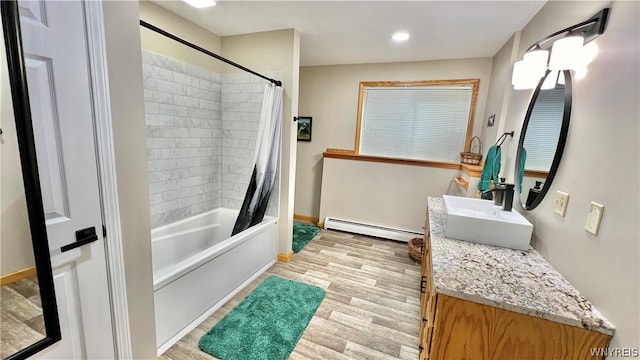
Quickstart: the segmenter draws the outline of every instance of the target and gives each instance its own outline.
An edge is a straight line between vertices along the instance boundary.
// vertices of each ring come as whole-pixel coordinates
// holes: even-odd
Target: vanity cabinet
[[[490,252],[497,251],[502,258],[512,250],[516,256],[510,260],[530,257],[529,261],[542,263],[534,265],[543,268],[545,274],[553,269],[535,250],[523,251],[499,248],[481,244],[473,244],[445,238],[442,231],[442,219],[437,212],[430,215],[427,210],[421,272],[421,294],[420,298],[421,318],[419,341],[420,359],[441,359],[445,360],[466,359],[509,359],[602,359],[591,354],[591,349],[607,347],[614,331],[613,326],[609,323],[557,273],[550,277],[540,276],[540,281],[548,283],[544,291],[537,288],[528,295],[528,301],[512,294],[510,290],[526,292],[522,287],[527,281],[519,281],[517,272],[508,277],[500,271],[532,270],[532,264],[528,263],[497,266],[494,274],[486,274],[490,271],[480,265],[487,258],[478,258],[472,251]],[[568,299],[574,299],[579,310],[574,309],[573,304],[559,304],[561,311],[545,304],[555,297],[562,299],[568,294]],[[494,280],[483,289],[482,283],[484,278]],[[511,283],[516,284],[517,289],[510,289]],[[434,221],[440,222],[434,230]],[[462,263],[450,263],[454,259]],[[467,287],[464,279],[470,279]],[[472,274],[477,270],[483,273]],[[537,298],[536,293],[543,293]]]

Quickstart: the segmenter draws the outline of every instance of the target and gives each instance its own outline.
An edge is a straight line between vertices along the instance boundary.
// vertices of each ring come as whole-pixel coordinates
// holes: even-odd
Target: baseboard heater
[[[329,217],[325,217],[324,227],[327,229],[331,229],[366,235],[407,242],[411,239],[417,237],[421,237],[425,234],[412,231],[376,225]]]

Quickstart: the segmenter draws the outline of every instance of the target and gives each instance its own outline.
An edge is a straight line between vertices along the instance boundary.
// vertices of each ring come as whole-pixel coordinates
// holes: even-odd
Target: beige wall
[[[295,186],[296,160],[296,149],[295,124],[291,119],[298,111],[299,54],[300,50],[299,35],[296,30],[281,30],[243,35],[221,37],[221,47],[223,56],[257,72],[282,71],[283,75],[284,101],[280,169],[279,229],[278,233],[279,243],[279,253],[287,254],[291,251],[293,218],[293,203]],[[222,72],[238,72],[238,69],[225,65]]]
[[[215,53],[220,54],[220,37],[190,22],[176,14],[162,7],[147,0],[144,0],[140,2],[140,19]],[[145,28],[140,27],[141,40],[143,49],[160,54],[192,64],[218,73],[222,67],[221,62],[205,54],[190,48],[171,39]]]
[[[123,244],[125,275],[133,359],[156,359],[154,302],[153,297],[153,278],[151,260],[150,220],[149,207],[146,146],[144,139],[146,135],[144,116],[143,85],[138,3],[125,1],[105,1],[103,5],[104,13],[106,48],[109,88],[116,166],[117,186]]]
[[[617,327],[617,332],[610,347],[640,347],[640,233],[639,228],[640,182],[638,156],[640,152],[639,141],[640,65],[640,3],[613,1],[607,30],[596,42],[599,48],[598,55],[588,68],[588,75],[583,79],[574,81],[573,104],[570,129],[560,168],[547,196],[540,206],[526,215],[534,225],[532,245]],[[601,9],[610,5],[610,1],[588,2],[552,2],[547,3],[522,31],[518,59],[529,45],[555,31],[587,19]],[[505,124],[507,128],[520,129],[532,91],[512,91]],[[591,200],[605,205],[599,234],[595,237],[583,230]],[[570,196],[565,218],[553,214],[553,197],[557,190],[568,192]],[[515,146],[509,155],[514,156]],[[509,171],[513,180],[513,168]],[[491,86],[504,87],[496,83]]]
[[[518,55],[517,48],[521,34],[518,32],[511,37],[493,58],[491,76],[484,116],[482,119],[482,134],[481,138],[484,145],[485,154],[489,147],[494,144],[497,139],[503,132],[514,130],[512,129],[504,129],[506,110],[511,92],[511,73],[512,65]],[[488,118],[495,113],[495,121],[493,127],[487,127]]]
[[[419,233],[423,233],[427,200],[427,196],[439,196],[450,192],[453,177],[459,174],[460,170],[430,168],[417,166],[327,158],[323,165],[322,194],[319,220],[323,221],[328,216],[349,220],[402,229]]]
[[[479,136],[482,126],[482,116],[485,112],[484,105],[486,101],[492,62],[491,57],[474,59],[378,64],[315,66],[301,68],[300,97],[300,116],[313,116],[312,142],[298,142],[298,151],[295,202],[295,213],[319,218],[321,187],[323,169],[322,154],[328,147],[335,148],[353,149],[355,140],[356,121],[359,81],[392,80],[426,80],[480,78],[480,85],[473,133]],[[336,179],[325,179],[330,182],[339,181],[359,182],[372,175],[365,172],[354,178],[345,178],[340,174],[326,174]],[[440,174],[441,169],[416,167],[412,169],[419,174]],[[428,193],[420,194],[426,197],[443,195],[438,190],[449,183],[439,185]],[[397,165],[386,164],[383,171],[395,171]],[[402,204],[395,202],[389,206],[401,208]],[[364,213],[359,216],[366,217],[366,208]],[[445,169],[443,173],[450,174]]]
[[[0,139],[0,275],[6,275],[35,265],[28,219],[23,181],[18,148],[10,86],[5,52],[3,48],[0,58],[0,92],[1,110],[0,127],[3,133]],[[0,43],[5,43],[0,33]]]

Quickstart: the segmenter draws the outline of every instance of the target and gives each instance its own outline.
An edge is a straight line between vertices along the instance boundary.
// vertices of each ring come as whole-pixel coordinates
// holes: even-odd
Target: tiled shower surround
[[[240,209],[253,168],[253,160],[265,81],[246,73],[220,74],[154,53],[143,51],[143,67],[149,179],[151,226],[155,228],[219,207]],[[267,214],[277,217],[277,201],[270,201]],[[278,79],[283,76],[280,72],[265,75]],[[271,199],[278,199],[277,181]]]

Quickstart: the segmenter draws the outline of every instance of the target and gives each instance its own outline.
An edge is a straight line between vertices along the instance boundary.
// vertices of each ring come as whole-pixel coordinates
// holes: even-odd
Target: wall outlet
[[[565,193],[561,191],[557,191],[554,208],[554,213],[560,216],[564,217],[566,212],[566,208],[568,203],[569,198],[569,194]]]
[[[599,204],[591,201],[591,206],[587,218],[585,226],[585,230],[590,233],[597,236],[603,213],[604,209],[604,205]]]

